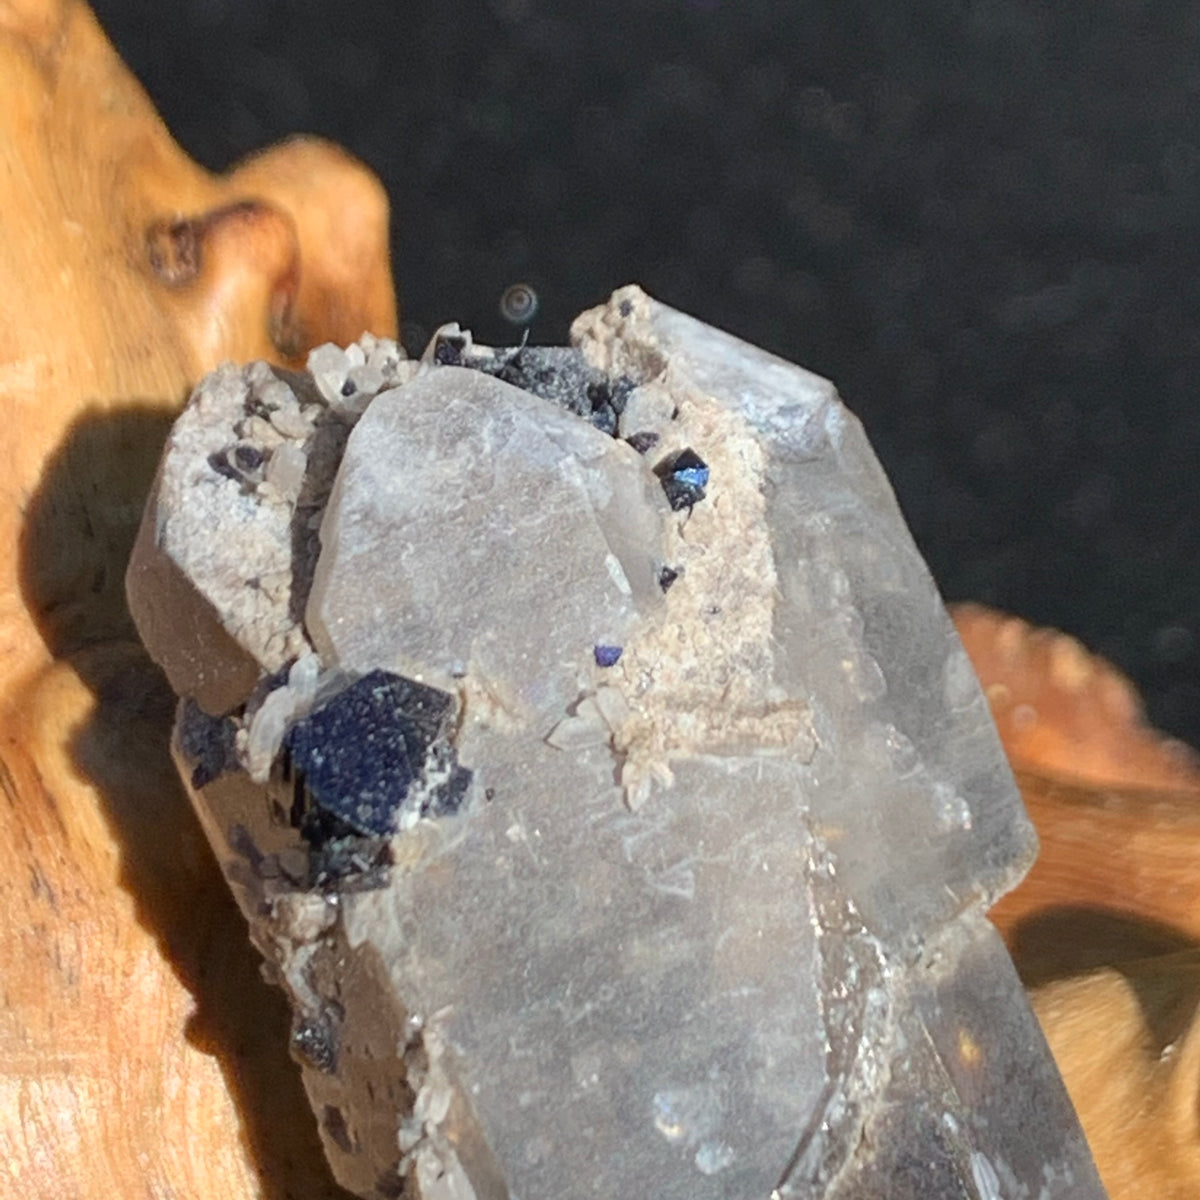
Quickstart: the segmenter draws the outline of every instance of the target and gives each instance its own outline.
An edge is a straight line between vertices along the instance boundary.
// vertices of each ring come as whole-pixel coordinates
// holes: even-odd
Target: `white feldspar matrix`
[[[181,696],[174,751],[197,811],[272,973],[294,1007],[293,1045],[336,1177],[359,1196],[467,1200],[1031,1197],[1098,1200],[1103,1196],[1080,1131],[1007,955],[983,913],[1027,868],[1036,846],[975,679],[860,426],[827,382],[626,288],[575,322],[571,347],[481,348],[454,325],[440,330],[419,363],[379,339],[313,351],[309,375],[229,366],[202,382],[170,438],[129,573],[129,598],[143,636]]]

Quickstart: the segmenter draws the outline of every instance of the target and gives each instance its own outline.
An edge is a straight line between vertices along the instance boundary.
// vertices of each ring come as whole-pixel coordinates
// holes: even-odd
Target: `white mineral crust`
[[[419,366],[374,341],[313,352],[315,383],[274,381],[260,367],[220,373],[202,385],[169,444],[128,583],[143,635],[182,695],[175,752],[210,841],[295,1014],[293,1045],[336,1177],[361,1196],[457,1200],[947,1199],[976,1194],[985,1176],[996,1195],[1101,1200],[1100,1185],[1063,1088],[986,909],[1027,868],[1036,847],[976,681],[862,430],[827,382],[628,289],[574,324],[577,351],[477,348],[455,327],[440,331]]]

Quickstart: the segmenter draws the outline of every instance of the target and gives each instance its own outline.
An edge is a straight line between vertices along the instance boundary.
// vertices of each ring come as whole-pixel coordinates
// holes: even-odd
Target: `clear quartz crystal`
[[[971,1194],[1100,1200],[1103,1195],[1077,1123],[1005,950],[983,914],[1023,874],[1036,848],[982,695],[859,424],[829,383],[655,302],[633,287],[582,316],[575,353],[477,347],[456,326],[436,336],[419,368],[372,339],[309,359],[323,405],[305,450],[305,484],[290,507],[270,491],[210,485],[227,507],[201,531],[175,478],[205,479],[208,446],[228,443],[240,401],[229,378],[203,384],[166,459],[130,575],[133,606],[152,652],[167,664],[182,699],[174,753],[256,942],[277,964],[295,1014],[293,1046],[338,1180],[363,1197],[413,1196],[424,1200],[955,1198]],[[261,608],[259,566],[226,531],[275,529],[293,560],[287,596]],[[322,712],[339,772],[315,795],[288,748]],[[361,763],[383,763],[397,781],[395,821],[383,835],[379,791]],[[340,698],[379,679],[359,725],[328,718]],[[342,390],[354,375],[388,385],[360,411],[344,411]],[[213,632],[213,654],[179,652],[180,628]]]

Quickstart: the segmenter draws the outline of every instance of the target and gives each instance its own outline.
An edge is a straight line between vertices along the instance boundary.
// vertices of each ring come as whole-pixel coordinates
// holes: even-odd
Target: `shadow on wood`
[[[0,0],[0,296],[6,313],[0,337],[0,901],[5,916],[0,931],[0,1193],[25,1196],[179,1195],[316,1199],[338,1195],[318,1150],[312,1118],[287,1055],[283,1001],[258,979],[255,957],[166,756],[169,694],[131,635],[123,594],[124,561],[167,426],[193,383],[220,360],[264,358],[295,366],[314,343],[396,333],[396,313],[388,263],[386,197],[370,172],[334,146],[302,138],[256,156],[225,177],[210,176],[180,151],[79,0]]]

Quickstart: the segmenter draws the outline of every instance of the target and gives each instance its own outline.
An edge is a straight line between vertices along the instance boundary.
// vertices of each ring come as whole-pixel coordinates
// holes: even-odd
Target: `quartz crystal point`
[[[268,968],[294,1006],[293,1045],[336,1177],[363,1197],[481,1200],[1026,1197],[1039,1200],[1103,1195],[1074,1116],[1004,948],[983,913],[1027,868],[1036,847],[974,676],[861,429],[827,382],[627,289],[575,322],[572,348],[481,349],[455,326],[440,330],[420,364],[375,341],[313,352],[313,378],[227,367],[201,384],[171,436],[129,573],[129,596],[143,636],[181,695],[174,754]]]

